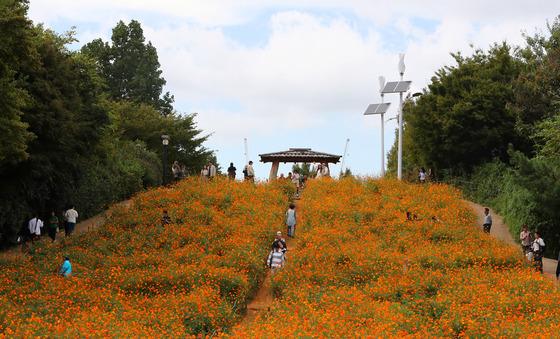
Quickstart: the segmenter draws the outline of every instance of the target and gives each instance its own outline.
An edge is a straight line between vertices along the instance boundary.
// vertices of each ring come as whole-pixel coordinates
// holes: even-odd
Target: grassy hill
[[[396,181],[319,180],[310,182],[298,204],[297,247],[289,253],[287,266],[272,278],[272,288],[276,298],[269,312],[261,313],[254,322],[239,323],[247,304],[262,281],[265,272],[264,263],[274,232],[282,228],[290,184],[256,185],[226,181],[204,182],[191,178],[172,188],[152,190],[134,197],[131,209],[114,210],[112,219],[98,230],[55,244],[40,242],[29,257],[0,255],[0,335],[21,337],[42,336],[184,337],[202,334],[242,337],[399,336],[476,336],[556,336],[560,328],[560,294],[553,283],[534,271],[524,260],[518,249],[495,240],[474,227],[474,217],[462,201],[458,191],[443,185],[411,185]],[[75,275],[67,280],[54,274],[64,255],[69,255],[73,262]],[[162,208],[169,210],[173,223],[164,227],[160,224]],[[406,212],[417,217],[413,220],[406,220]]]
[[[234,328],[233,335],[237,337],[283,336],[288,337],[364,337],[369,335],[394,337],[411,336],[426,338],[434,336],[461,337],[513,337],[538,335],[553,337],[558,335],[560,327],[560,294],[552,282],[535,272],[523,259],[519,249],[497,241],[474,227],[474,216],[462,202],[458,191],[443,185],[418,186],[395,181],[366,181],[343,180],[339,181],[315,181],[308,186],[300,203],[300,237],[296,253],[291,253],[289,265],[279,274],[274,276],[272,283],[275,294],[279,296],[270,313],[261,316],[255,323]],[[406,220],[406,211],[417,216],[416,220]]]
[[[131,210],[114,211],[112,220],[100,229],[57,244],[45,241],[37,244],[31,257],[24,258],[5,255],[0,258],[0,335],[23,337],[36,336],[115,336],[119,337],[158,336],[177,337],[187,334],[210,333],[227,328],[237,322],[248,298],[252,296],[262,279],[265,269],[263,264],[272,238],[283,222],[283,214],[287,205],[287,197],[281,185],[259,186],[222,181],[201,183],[196,179],[183,181],[173,188],[152,190],[134,197]],[[69,255],[73,264],[74,276],[68,280],[55,275],[63,255]],[[162,209],[168,210],[173,222],[165,227],[161,226]]]

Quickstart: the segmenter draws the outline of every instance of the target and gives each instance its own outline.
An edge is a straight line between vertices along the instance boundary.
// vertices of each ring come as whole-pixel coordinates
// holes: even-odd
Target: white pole
[[[247,164],[249,163],[249,159],[248,146],[247,138],[244,138],[244,149],[245,153],[246,163]]]
[[[385,177],[385,163],[384,144],[384,113],[381,113],[381,177]],[[381,76],[379,78],[380,89],[381,101],[382,105],[384,102],[384,96],[383,92],[382,92],[385,85],[385,77]]]
[[[343,155],[339,177],[342,177],[344,168],[344,164],[346,159],[347,150],[348,148],[348,144],[350,140],[348,137],[346,140],[346,142]]]
[[[399,116],[398,122],[399,126],[398,137],[398,161],[397,176],[399,180],[402,180],[402,150],[403,128],[403,92],[399,92],[399,112],[398,116]],[[405,69],[404,59],[405,55],[403,54],[399,54],[399,63],[398,67],[400,75],[401,81],[403,81],[403,77]]]
[[[398,120],[399,127],[398,136],[398,161],[397,176],[400,181],[402,178],[402,144],[403,128],[403,124],[402,103],[403,94],[401,91],[400,96]]]
[[[385,168],[384,141],[384,113],[381,113],[381,177],[384,177],[385,175]]]

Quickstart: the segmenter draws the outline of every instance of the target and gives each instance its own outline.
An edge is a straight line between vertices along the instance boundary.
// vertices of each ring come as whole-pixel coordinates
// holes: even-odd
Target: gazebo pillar
[[[278,171],[279,167],[279,161],[274,161],[273,163],[272,161],[272,166],[270,171],[269,180],[270,181],[276,180],[277,178]]]

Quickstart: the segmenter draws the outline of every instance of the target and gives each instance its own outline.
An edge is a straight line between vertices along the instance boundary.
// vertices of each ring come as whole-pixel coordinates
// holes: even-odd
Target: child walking
[[[267,259],[267,266],[272,269],[273,274],[284,265],[285,259],[285,253],[282,251],[283,247],[282,242],[278,241],[273,244],[273,248],[269,255]]]
[[[288,236],[293,238],[295,236],[296,220],[296,216],[295,205],[294,203],[290,203],[289,208],[286,213],[286,220],[287,232]]]

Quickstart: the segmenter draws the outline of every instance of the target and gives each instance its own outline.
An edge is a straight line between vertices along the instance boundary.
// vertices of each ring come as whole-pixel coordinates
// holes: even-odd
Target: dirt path
[[[248,304],[247,308],[247,312],[245,316],[241,322],[238,326],[246,326],[253,322],[257,317],[261,313],[269,311],[274,299],[272,292],[271,285],[271,271],[267,270],[266,276],[260,288],[252,301]],[[297,245],[295,239],[289,238],[287,240],[286,238],[288,251],[286,255],[288,262],[292,256]]]
[[[104,224],[112,208],[118,207],[122,207],[127,208],[131,206],[133,200],[126,200],[111,206],[109,209],[88,219],[87,219],[76,224],[74,234],[79,234],[87,232],[95,229]],[[65,233],[61,232],[57,234],[57,241],[61,237],[63,237]]]
[[[509,230],[508,226],[504,223],[502,217],[490,210],[490,213],[493,221],[490,233],[493,236],[507,243],[515,246],[520,248],[519,244],[515,242]],[[547,258],[543,258],[543,267],[544,273],[552,279],[556,280],[555,276],[556,268],[558,263],[557,260]],[[465,202],[473,211],[478,218],[478,223],[481,228],[484,221],[484,206],[482,206],[473,202],[465,200]]]
[[[75,227],[74,234],[75,235],[81,234],[95,229],[104,224],[107,218],[110,214],[111,209],[118,206],[126,208],[130,207],[132,203],[132,200],[126,200],[113,205],[108,209],[103,212],[96,215],[83,221],[77,223]],[[17,256],[17,257],[25,255],[26,250],[22,250],[22,245],[18,245],[4,251],[0,253],[0,255],[5,256]],[[57,233],[56,238],[57,242],[62,240],[65,236],[63,230]],[[49,237],[43,234],[39,241],[51,241]],[[27,242],[25,246],[33,246],[32,242]],[[41,231],[46,233],[45,229]]]

